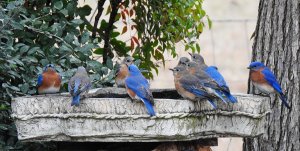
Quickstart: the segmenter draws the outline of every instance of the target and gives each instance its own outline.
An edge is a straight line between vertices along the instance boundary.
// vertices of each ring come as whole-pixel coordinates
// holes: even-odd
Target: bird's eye
[[[194,59],[196,59],[196,56],[193,56]]]

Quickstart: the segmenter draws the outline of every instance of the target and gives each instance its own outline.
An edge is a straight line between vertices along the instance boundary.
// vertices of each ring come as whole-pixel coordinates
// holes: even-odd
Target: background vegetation
[[[116,67],[115,58],[131,55],[135,58],[140,59],[140,67],[149,71],[153,69],[158,73],[159,62],[165,63],[163,54],[166,50],[174,57],[176,56],[175,43],[182,42],[185,46],[185,50],[200,51],[200,47],[195,40],[199,38],[204,26],[204,22],[208,22],[208,26],[211,26],[211,22],[202,8],[202,0],[187,0],[183,1],[179,0],[122,0],[99,0],[97,3],[97,11],[94,17],[94,23],[92,24],[88,21],[87,16],[90,15],[92,10],[90,6],[86,5],[82,7],[78,7],[78,1],[68,0],[5,0],[0,2],[0,118],[0,150],[18,149],[23,150],[55,150],[55,144],[23,143],[18,142],[16,136],[17,136],[16,129],[11,118],[10,102],[13,97],[36,94],[36,83],[37,75],[42,72],[42,67],[49,63],[55,64],[57,69],[63,77],[63,87],[62,91],[66,91],[66,84],[78,66],[82,65],[88,68],[94,87],[112,86]],[[133,33],[128,41],[120,40],[122,35],[128,32]],[[121,31],[115,26],[116,22],[122,22]],[[145,75],[150,78],[154,75],[150,72]]]

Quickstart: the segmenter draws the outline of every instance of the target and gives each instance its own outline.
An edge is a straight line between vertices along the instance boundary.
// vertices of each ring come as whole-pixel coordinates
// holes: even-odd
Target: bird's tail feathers
[[[213,107],[215,110],[217,108],[216,104],[210,99],[207,99],[209,102]]]
[[[279,93],[280,99],[281,99],[283,104],[289,109],[291,109],[291,108],[288,103],[287,100],[286,96],[282,93]]]
[[[229,93],[224,93],[228,99],[231,103],[237,103],[238,102],[236,98]]]
[[[150,101],[149,101],[145,99],[141,98],[141,99],[145,105],[148,112],[150,116],[155,116],[156,114]]]
[[[75,95],[77,96],[73,96],[71,106],[76,105],[74,106],[79,106],[80,100],[80,95]]]
[[[222,96],[222,92],[221,91],[217,91],[216,89],[215,93],[219,99],[220,98],[224,103],[228,104],[227,103],[226,99]]]

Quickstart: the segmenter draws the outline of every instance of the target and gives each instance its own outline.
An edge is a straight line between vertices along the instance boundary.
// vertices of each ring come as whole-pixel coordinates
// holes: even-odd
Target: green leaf
[[[81,25],[80,24],[84,23],[84,21],[80,19],[75,19],[71,21],[73,23],[77,25]]]
[[[71,57],[70,60],[71,63],[77,64],[81,63],[81,60],[77,59],[79,58]]]
[[[98,48],[93,52],[96,54],[102,55],[104,50],[104,48]]]
[[[46,59],[41,59],[40,62],[42,65],[43,66],[47,66],[45,65],[49,64],[49,61]]]
[[[31,55],[35,53],[39,50],[40,50],[40,47],[35,47],[31,48],[28,52],[27,55]]]
[[[206,16],[208,23],[209,29],[213,28],[212,27],[212,22],[209,16],[208,15]]]
[[[29,89],[29,85],[30,84],[26,83],[22,85],[21,84],[20,90],[21,88],[22,93],[27,93]]]
[[[42,10],[45,14],[51,13],[50,12],[51,8],[47,7],[43,7]]]
[[[65,51],[70,52],[73,50],[64,44],[62,44],[62,45],[59,49],[62,51],[67,52]]]
[[[104,20],[102,20],[100,26],[99,30],[104,31],[106,28],[107,30],[108,24],[108,22]]]
[[[81,39],[81,43],[84,44],[84,43],[88,42],[90,34],[86,31],[82,34]]]
[[[106,62],[106,66],[110,69],[113,69],[113,64],[112,59],[108,58]]]
[[[68,10],[67,9],[63,9],[59,11],[66,16],[68,15]]]
[[[58,1],[54,3],[54,8],[59,9],[57,10],[61,10],[63,7],[63,2],[62,1]]]
[[[200,46],[197,42],[196,47],[196,49],[199,54],[200,52]]]
[[[26,45],[23,43],[18,43],[13,47],[16,49],[18,49],[20,47]]]
[[[23,30],[24,29],[23,25],[17,22],[13,21],[12,20],[11,26],[16,29],[21,30]]]
[[[25,45],[20,48],[20,53],[24,53],[28,51],[29,47],[30,46]]]
[[[110,38],[114,38],[120,35],[120,33],[118,32],[113,32],[112,31],[111,36]]]
[[[69,33],[65,36],[64,40],[68,43],[72,43],[74,39],[74,35],[75,34]]]
[[[24,59],[31,63],[37,63],[38,61],[35,57],[31,56],[28,56]]]
[[[82,17],[90,15],[91,11],[92,10],[90,6],[86,5],[84,6],[80,8],[79,7],[77,13],[80,14],[78,15]]]
[[[108,68],[106,67],[102,67],[101,70],[102,71],[104,75],[108,74]]]
[[[8,71],[7,72],[7,73],[17,78],[21,78],[21,76],[16,72],[12,70]]]

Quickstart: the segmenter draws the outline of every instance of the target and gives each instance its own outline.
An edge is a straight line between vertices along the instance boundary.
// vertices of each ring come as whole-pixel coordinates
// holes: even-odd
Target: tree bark
[[[112,9],[112,10],[110,14],[109,23],[108,21],[108,26],[105,31],[104,36],[104,42],[103,59],[103,64],[106,64],[106,62],[108,58],[108,57],[113,58],[114,56],[114,55],[110,47],[109,48],[110,42],[110,35],[113,30],[113,25],[115,21],[116,15],[117,17],[118,9],[119,9],[118,6],[120,2],[121,4],[121,0],[110,0],[111,5]]]
[[[288,101],[292,108],[289,110],[283,106],[278,96],[274,95],[271,95],[271,113],[267,118],[268,121],[266,125],[267,129],[264,135],[258,138],[244,138],[244,151],[300,151],[300,137],[299,133],[300,129],[299,127],[300,117],[299,113],[300,107],[299,103],[300,95],[300,78],[299,74],[300,70],[300,37],[299,33],[300,25],[300,0],[260,0],[258,14],[258,20],[255,32],[252,59],[252,61],[260,61],[266,64],[274,73],[288,99]],[[250,82],[249,88],[249,92],[253,93],[257,92]]]
[[[93,29],[92,34],[92,35],[93,40],[96,36],[97,29],[98,23],[104,9],[103,6],[106,0],[98,0],[97,5],[97,11],[98,11],[96,16],[95,17]]]

